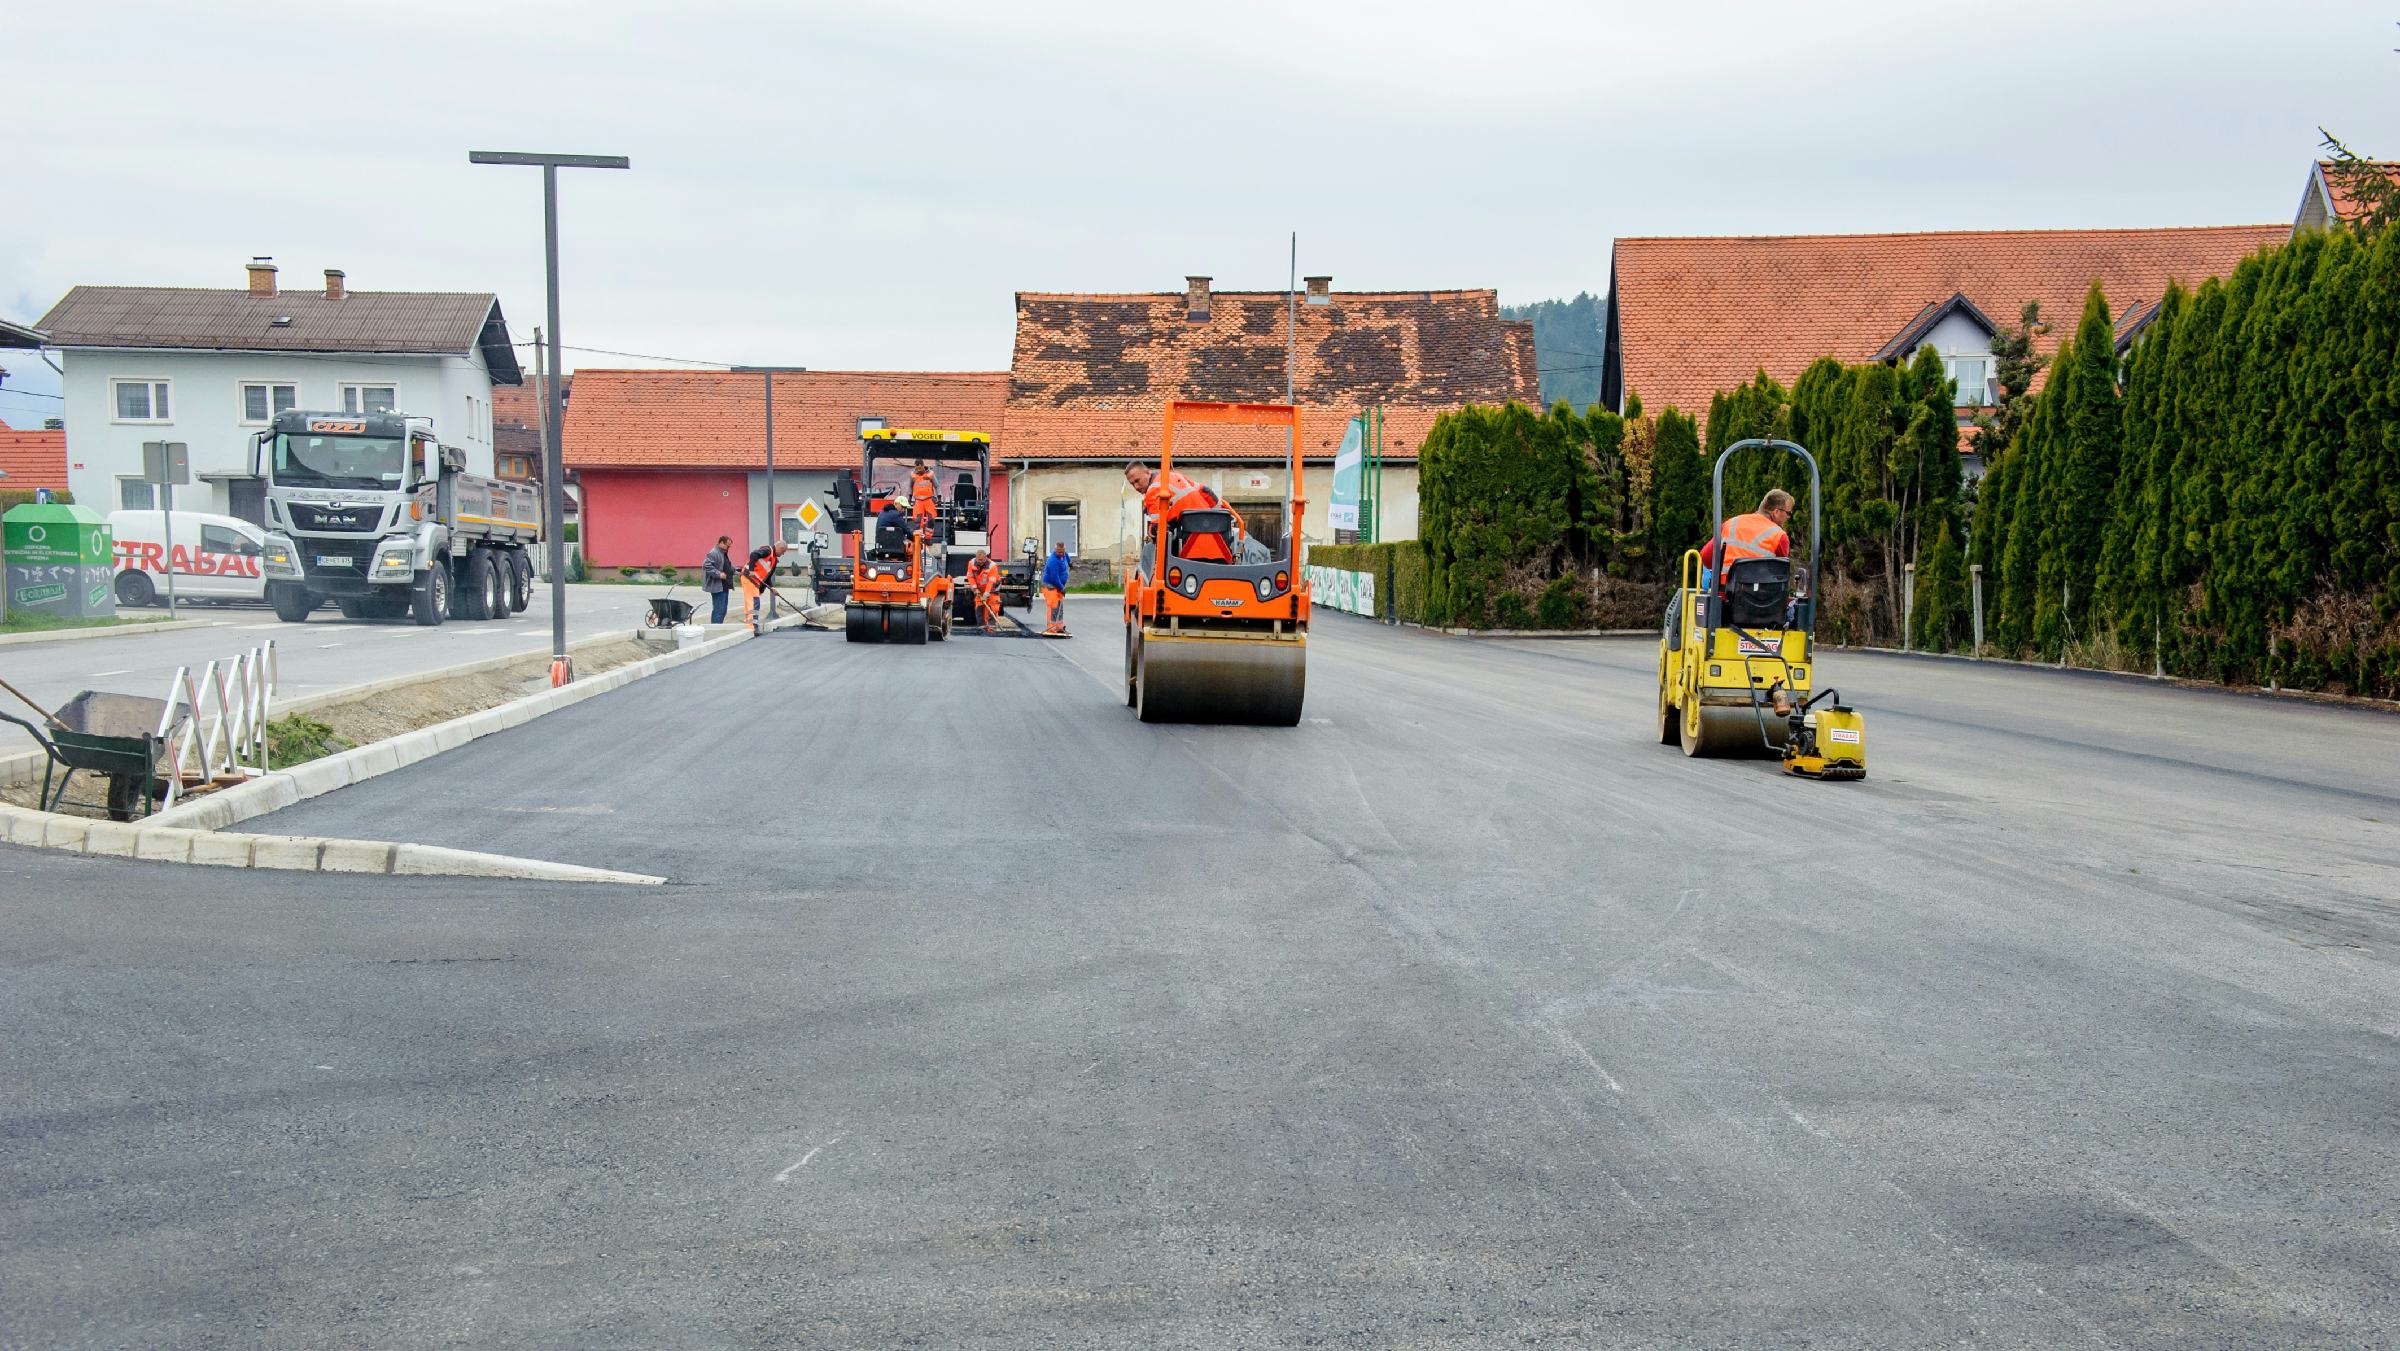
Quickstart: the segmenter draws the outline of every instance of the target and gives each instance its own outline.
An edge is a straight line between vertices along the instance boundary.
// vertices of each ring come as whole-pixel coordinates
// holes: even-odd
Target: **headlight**
[[[1256,588],[1258,596],[1262,601],[1271,598],[1274,592],[1272,579],[1263,577],[1258,580]]]
[[[1199,589],[1200,581],[1196,575],[1186,577],[1183,588],[1183,593],[1189,598],[1196,598]]]

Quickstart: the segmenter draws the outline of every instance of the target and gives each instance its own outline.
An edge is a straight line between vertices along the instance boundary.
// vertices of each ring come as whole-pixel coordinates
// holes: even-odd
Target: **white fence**
[[[168,789],[158,808],[172,807],[190,787],[210,786],[224,780],[257,776],[267,771],[267,713],[275,694],[277,671],[274,642],[270,640],[228,661],[211,660],[195,680],[187,666],[176,671],[157,735],[169,741],[168,760],[159,767]]]
[[[1311,565],[1304,569],[1311,587],[1311,604],[1371,617],[1380,615],[1376,605],[1375,574]]]

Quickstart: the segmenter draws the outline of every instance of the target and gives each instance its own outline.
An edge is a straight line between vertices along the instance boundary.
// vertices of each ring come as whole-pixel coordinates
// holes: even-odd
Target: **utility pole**
[[[775,377],[779,374],[805,373],[808,368],[803,366],[743,365],[730,368],[734,373],[757,373],[761,375],[764,389],[764,412],[765,486],[767,517],[767,536],[770,544],[781,546],[780,508],[775,489],[774,444],[774,401]]]
[[[544,408],[544,498],[551,584],[553,659],[551,674],[553,687],[571,683],[574,674],[567,650],[566,627],[562,428],[563,398],[556,378],[542,393]],[[615,156],[478,151],[469,153],[471,165],[539,166],[543,173],[544,229],[547,292],[548,370],[555,377],[563,368],[560,353],[560,301],[557,210],[557,169],[562,168],[630,169],[628,157]]]

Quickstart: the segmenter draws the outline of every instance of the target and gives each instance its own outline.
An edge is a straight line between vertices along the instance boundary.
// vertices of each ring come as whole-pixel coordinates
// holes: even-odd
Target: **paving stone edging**
[[[605,883],[627,885],[663,885],[664,877],[426,845],[381,841],[261,835],[153,825],[148,821],[121,823],[42,812],[0,802],[0,839],[10,844],[101,856],[219,867],[418,876],[442,876]]]

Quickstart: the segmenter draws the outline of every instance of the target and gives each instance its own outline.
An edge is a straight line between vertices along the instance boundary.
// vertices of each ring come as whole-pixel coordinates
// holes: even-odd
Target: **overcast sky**
[[[148,4],[0,0],[0,67],[15,115],[0,168],[0,317],[33,321],[73,283],[235,287],[251,254],[272,254],[293,286],[338,265],[357,289],[496,290],[520,340],[542,311],[538,171],[469,167],[475,148],[629,154],[633,170],[564,175],[565,338],[578,346],[714,360],[869,369],[1001,369],[1009,360],[1014,290],[1169,290],[1204,272],[1225,289],[1282,287],[1287,231],[1298,230],[1302,273],[1331,273],[1338,289],[1496,287],[1508,303],[1605,289],[1612,235],[2249,223],[2290,219],[2322,122],[2363,150],[2400,156],[2400,3],[1859,2],[1819,3],[1276,2],[1178,5],[911,0],[740,6],[654,3]],[[30,355],[10,353],[11,388],[56,388]],[[47,402],[0,390],[0,418],[25,426]],[[645,364],[582,351],[570,365]]]

